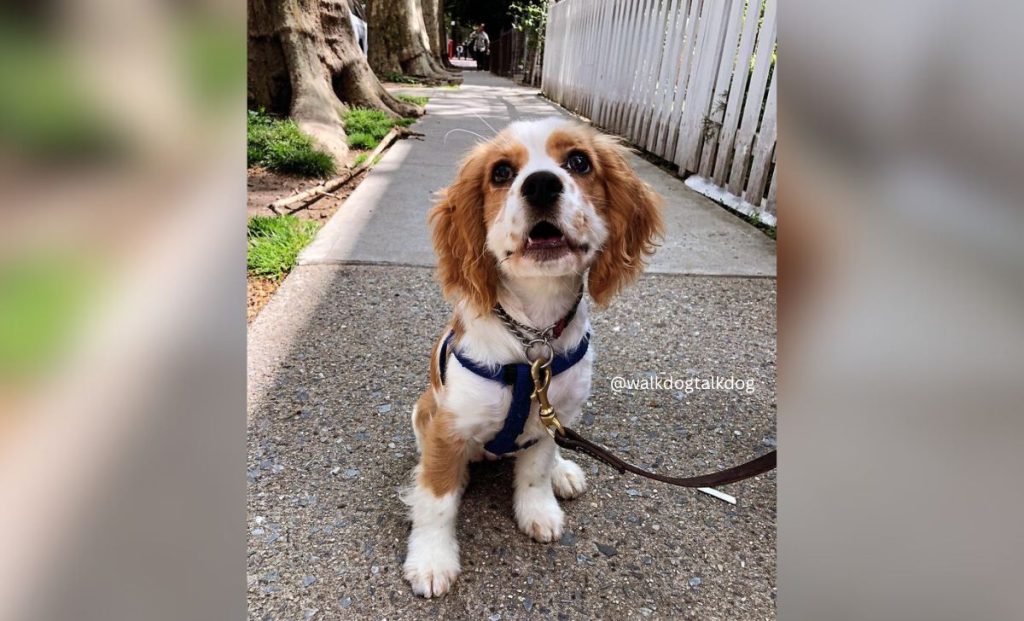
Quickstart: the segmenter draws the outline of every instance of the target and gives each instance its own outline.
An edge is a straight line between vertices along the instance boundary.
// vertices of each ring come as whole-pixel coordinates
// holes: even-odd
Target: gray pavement
[[[508,122],[508,109],[549,114],[554,108],[527,90],[490,76],[470,72],[461,91],[438,90],[417,130],[427,133],[425,142],[405,141],[392,149],[331,221],[249,330],[248,592],[251,619],[770,619],[775,617],[775,473],[727,487],[739,502],[734,506],[705,495],[617,474],[579,456],[591,486],[580,499],[564,502],[567,535],[557,544],[538,544],[517,531],[511,512],[511,461],[475,465],[458,521],[463,572],[452,592],[440,600],[416,599],[400,575],[409,523],[396,494],[417,461],[408,413],[427,382],[427,358],[449,311],[432,279],[432,260],[424,219],[430,192],[450,181],[459,155],[475,138],[451,134],[447,147],[436,136],[452,123],[478,131],[482,125],[468,110],[484,109],[488,123]],[[692,473],[729,465],[766,450],[775,443],[775,279],[754,276],[774,274],[774,242],[641,159],[637,170],[666,196],[671,230],[649,273],[605,311],[594,313],[596,362],[594,393],[580,430],[645,465],[665,472]],[[732,376],[754,380],[754,391],[612,391],[611,377],[640,378],[653,373],[676,377]]]

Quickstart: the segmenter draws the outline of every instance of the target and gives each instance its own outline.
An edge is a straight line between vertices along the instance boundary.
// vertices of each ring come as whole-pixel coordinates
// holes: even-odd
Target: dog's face
[[[557,277],[589,271],[590,294],[600,304],[606,304],[621,287],[641,273],[644,257],[653,252],[653,240],[661,231],[658,196],[639,180],[626,161],[625,150],[612,139],[580,124],[558,119],[514,123],[489,142],[476,147],[463,162],[456,181],[444,191],[430,215],[442,284],[449,298],[465,300],[484,313],[493,306],[499,279]]]

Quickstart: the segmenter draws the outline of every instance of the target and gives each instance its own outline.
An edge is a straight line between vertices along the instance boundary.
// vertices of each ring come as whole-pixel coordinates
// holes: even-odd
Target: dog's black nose
[[[554,206],[563,190],[563,184],[556,174],[548,171],[537,171],[527,176],[523,183],[521,190],[522,195],[529,205],[538,210],[547,210]]]

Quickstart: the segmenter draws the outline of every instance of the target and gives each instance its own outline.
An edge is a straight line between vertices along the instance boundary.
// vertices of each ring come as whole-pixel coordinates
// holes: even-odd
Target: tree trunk
[[[349,0],[250,0],[248,22],[248,97],[250,106],[263,107],[270,112],[291,115],[303,132],[309,134],[319,147],[339,158],[345,158],[348,148],[341,117],[348,105],[378,109],[392,116],[415,116],[422,112],[420,108],[395,99],[385,90],[371,70],[357,43],[350,19]]]
[[[446,69],[452,66],[448,59],[447,40],[443,9],[443,0],[421,0],[422,11],[430,49],[434,58],[441,67]]]
[[[438,80],[449,80],[456,77],[446,71],[432,53],[430,40],[425,22],[421,0],[371,0],[368,5],[369,49],[369,63],[378,74],[396,73]]]

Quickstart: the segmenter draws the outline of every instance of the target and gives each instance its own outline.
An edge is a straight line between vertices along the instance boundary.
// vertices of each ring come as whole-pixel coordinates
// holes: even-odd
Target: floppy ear
[[[478,152],[473,152],[463,163],[454,184],[441,191],[438,201],[429,213],[428,219],[432,227],[433,246],[438,257],[438,277],[446,298],[452,301],[465,300],[482,315],[491,311],[496,301],[498,270],[494,257],[486,248],[486,226],[484,218],[484,161]]]
[[[661,198],[636,175],[626,159],[626,149],[609,136],[597,135],[594,139],[600,174],[604,182],[606,197],[601,214],[607,225],[609,236],[589,272],[588,287],[591,296],[599,306],[606,306],[618,291],[631,282],[642,272],[647,257],[654,253],[657,239],[663,235],[663,225],[660,213]]]

